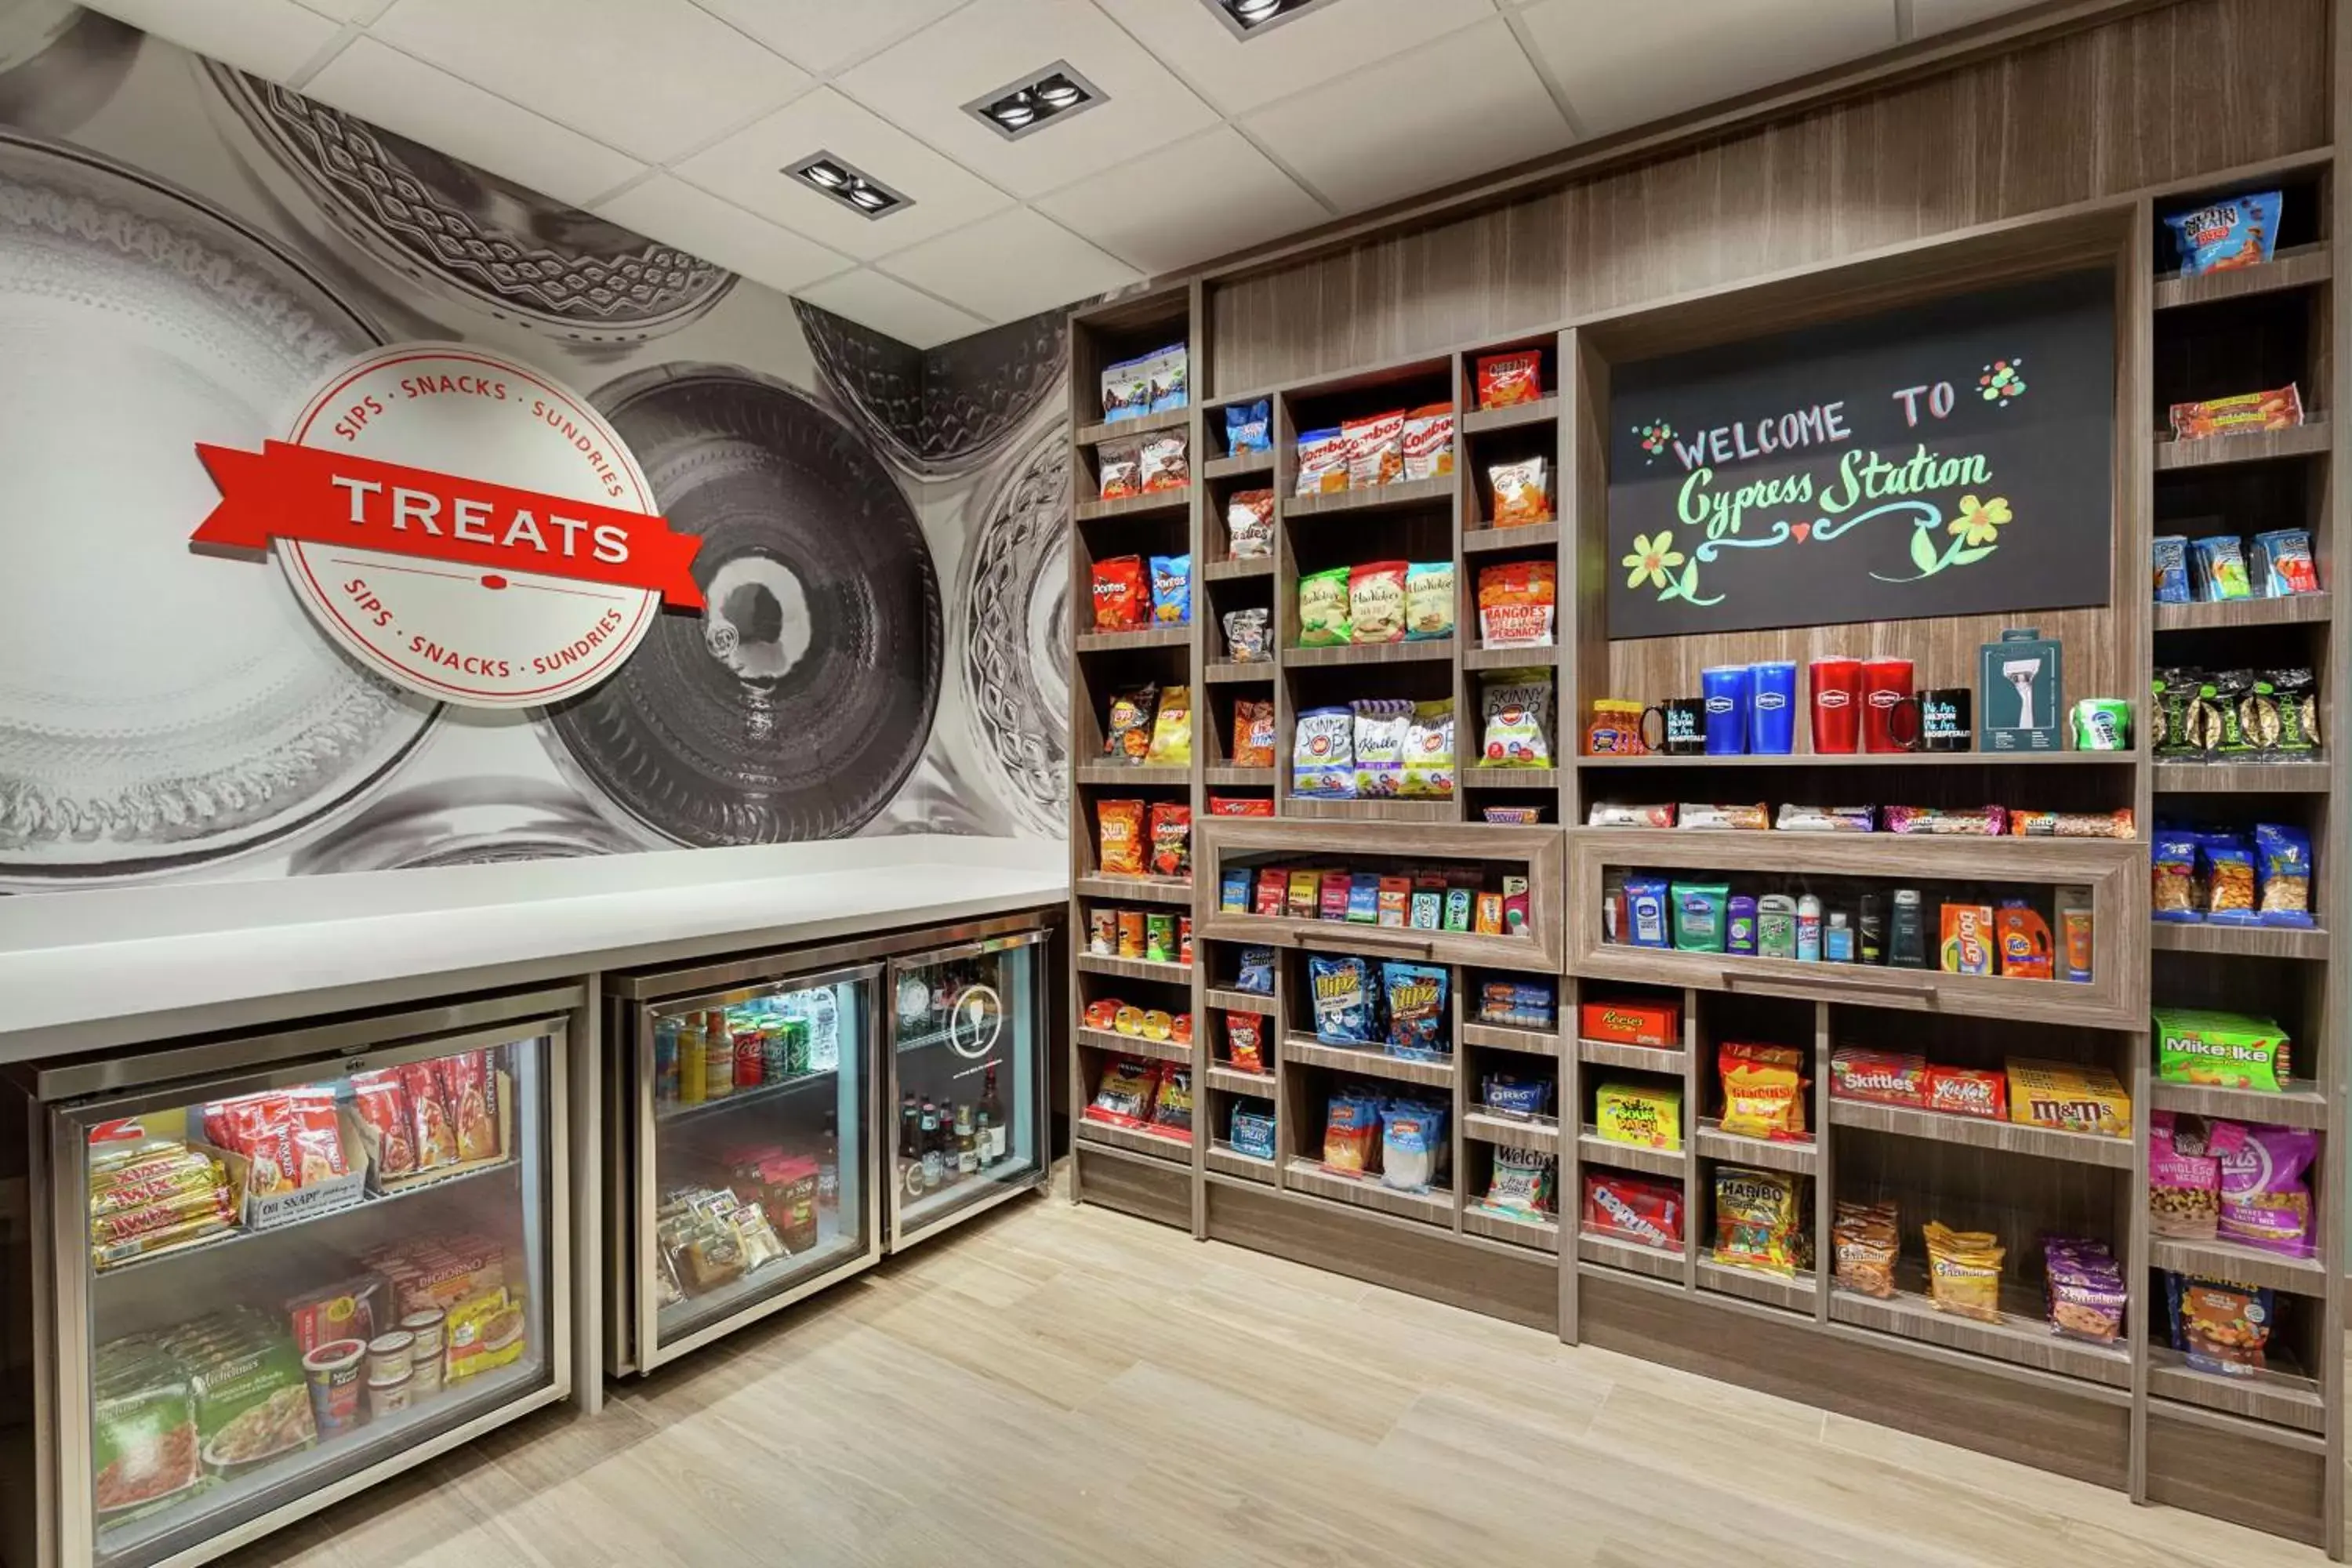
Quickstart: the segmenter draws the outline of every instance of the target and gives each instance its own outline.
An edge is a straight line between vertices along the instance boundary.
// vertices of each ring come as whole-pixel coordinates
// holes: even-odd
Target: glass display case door
[[[890,1242],[894,1248],[974,1215],[1044,1179],[1045,1099],[1042,959],[1049,932],[1039,929],[898,958],[889,965],[889,1127],[887,1168],[890,1174]]]
[[[880,1257],[880,1199],[871,1178],[877,963],[761,981],[719,992],[640,1005],[635,1032],[636,1113],[635,1335],[637,1370],[651,1369],[830,1284]]]

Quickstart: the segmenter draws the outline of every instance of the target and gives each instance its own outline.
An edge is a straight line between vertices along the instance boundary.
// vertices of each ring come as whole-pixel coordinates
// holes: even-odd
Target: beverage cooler
[[[609,1359],[615,1373],[646,1372],[869,1267],[891,1248],[1040,1180],[1043,1067],[1038,955],[1046,931],[1000,932],[993,921],[940,951],[903,955],[912,946],[961,933],[923,933],[607,978]],[[906,1121],[907,1157],[888,1110],[904,1095],[918,1109]]]
[[[8,1549],[28,1563],[137,1568],[208,1559],[571,1392],[566,1121],[567,1021],[585,994],[576,986],[252,1037],[168,1047],[138,1056],[30,1069],[18,1079],[34,1158],[32,1265],[30,1453],[12,1455],[13,1486],[30,1477],[37,1537],[11,1531]]]

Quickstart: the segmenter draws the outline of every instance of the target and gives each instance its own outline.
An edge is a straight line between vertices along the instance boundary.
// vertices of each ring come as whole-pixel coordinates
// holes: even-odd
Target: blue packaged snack
[[[1219,909],[1220,913],[1250,913],[1252,880],[1250,868],[1244,867],[1227,868],[1221,877]]]
[[[1664,878],[1628,878],[1625,884],[1626,907],[1630,930],[1627,935],[1630,944],[1661,949],[1671,947],[1670,883]]]
[[[1189,346],[1180,342],[1155,351],[1140,363],[1148,385],[1149,413],[1156,414],[1183,409],[1189,405]]]
[[[2193,587],[2199,598],[2208,602],[2243,600],[2252,596],[2252,586],[2239,541],[2235,536],[2222,535],[2199,539],[2190,543],[2190,560]]]
[[[2254,855],[2243,837],[2227,832],[2199,835],[2200,875],[2206,889],[2205,922],[2221,925],[2252,925],[2261,923],[2256,907]]]
[[[2167,215],[2163,220],[2172,233],[2180,255],[2180,274],[2185,277],[2259,265],[2273,259],[2283,195],[2275,190],[2231,196],[2184,213]]]
[[[1238,972],[1234,989],[1256,994],[1272,995],[1274,989],[1274,950],[1265,946],[1249,946],[1241,949],[1238,960]]]
[[[2160,827],[2151,840],[2152,869],[2151,917],[2154,921],[2176,923],[2200,923],[2203,918],[2198,907],[2196,878],[2199,838],[2194,833]]]
[[[2310,889],[2313,870],[2310,839],[2301,829],[2286,825],[2258,824],[2254,830],[2254,856],[2259,891],[2257,902],[2261,925],[2312,928]]]
[[[1451,1057],[1447,1002],[1448,971],[1443,967],[1392,961],[1382,964],[1382,991],[1387,1016],[1389,1054],[1418,1059],[1444,1059]]]
[[[1236,1099],[1229,1119],[1228,1136],[1234,1152],[1250,1157],[1271,1161],[1276,1157],[1276,1125],[1271,1102],[1249,1099]]]
[[[1552,1084],[1549,1079],[1505,1074],[1489,1074],[1483,1082],[1484,1109],[1489,1113],[1519,1118],[1532,1118],[1544,1115],[1550,1101]]]
[[[1446,1108],[1433,1103],[1400,1100],[1385,1102],[1381,1108],[1381,1156],[1380,1179],[1382,1185],[1400,1191],[1427,1192],[1444,1171],[1448,1148],[1445,1135]]]
[[[1328,706],[1302,710],[1294,721],[1292,794],[1336,799],[1354,798],[1357,788],[1353,747],[1355,718],[1349,707]]]
[[[1309,962],[1316,1036],[1320,1042],[1341,1045],[1377,1044],[1373,1031],[1374,1007],[1370,963],[1362,958],[1347,956],[1311,956]]]
[[[1228,455],[1271,450],[1270,399],[1262,398],[1249,404],[1226,406],[1224,413]]]
[[[1349,921],[1374,925],[1378,921],[1378,896],[1380,878],[1376,873],[1358,872],[1351,877],[1346,917]]]
[[[2248,568],[2259,596],[2280,597],[2320,592],[2309,532],[2301,527],[2262,531],[2254,536]]]
[[[2189,542],[2184,535],[2168,535],[2156,537],[2153,542],[2154,597],[2156,603],[2186,604],[2193,601],[2188,563]]]
[[[1190,623],[1192,557],[1188,554],[1176,556],[1152,556],[1150,562],[1154,624],[1160,626],[1186,626]]]

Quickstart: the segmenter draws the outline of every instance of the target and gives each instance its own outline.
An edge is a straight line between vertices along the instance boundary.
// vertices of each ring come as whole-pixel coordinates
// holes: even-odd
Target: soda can
[[[2074,704],[2072,715],[2075,750],[2082,751],[2115,752],[2126,749],[2129,742],[2130,710],[2127,703],[2120,699],[2085,698]]]

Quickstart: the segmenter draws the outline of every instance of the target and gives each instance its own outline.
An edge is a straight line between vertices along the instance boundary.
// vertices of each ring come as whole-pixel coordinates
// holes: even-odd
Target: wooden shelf
[[[1464,668],[1474,670],[1528,668],[1555,668],[1560,661],[1561,651],[1557,646],[1519,647],[1465,647],[1463,656]]]
[[[2160,1343],[2149,1346],[2148,1385],[2150,1395],[2311,1433],[2325,1433],[2326,1411],[2324,1391],[2316,1381],[2302,1374],[2299,1365],[2276,1354],[2268,1355],[2269,1367],[2250,1375],[2215,1373],[2190,1367],[2184,1353]]]
[[[2152,1078],[2148,1093],[2153,1109],[2300,1128],[2325,1128],[2329,1121],[2329,1099],[2308,1079],[2290,1080],[2292,1088],[2278,1092],[2183,1084]]]
[[[2316,1258],[2296,1258],[2225,1240],[2209,1242],[2152,1237],[2149,1242],[2150,1261],[2157,1268],[2223,1279],[2310,1297],[2323,1297],[2328,1289],[2328,1274]],[[2319,1210],[2325,1223],[2336,1223],[2332,1208],[2324,1202]]]
[[[1136,495],[1079,502],[1074,510],[1074,516],[1080,523],[1112,519],[1123,519],[1166,514],[1173,521],[1181,521],[1191,503],[1190,487],[1180,487]]]
[[[1274,468],[1273,453],[1269,448],[1204,459],[1199,466],[1200,476],[1207,481],[1263,475],[1270,480]]]
[[[1838,1126],[2113,1169],[2129,1170],[2134,1159],[2134,1140],[2082,1133],[1831,1096],[1828,1121]]]
[[[1081,426],[1076,429],[1074,438],[1078,445],[1087,446],[1165,430],[1184,428],[1190,421],[1192,410],[1188,406],[1119,420]]]
[[[1716,1118],[1703,1119],[1692,1134],[1693,1151],[1700,1156],[1750,1166],[1801,1174],[1815,1174],[1819,1167],[1818,1147],[1814,1142],[1782,1141],[1724,1132]]]
[[[1273,576],[1276,562],[1271,555],[1211,561],[1202,564],[1202,574],[1205,581],[1219,581]]]
[[[2275,250],[2270,262],[2255,266],[2186,277],[2177,276],[2158,279],[2152,289],[2152,308],[2158,311],[2185,308],[2256,294],[2326,285],[2330,279],[2333,262],[2331,247],[2324,242]]]
[[[1259,683],[1271,683],[1276,676],[1277,666],[1270,659],[1246,662],[1219,661],[1204,664],[1202,670],[1202,681],[1211,684],[1255,682]]]
[[[1223,1140],[1213,1140],[1205,1152],[1207,1169],[1213,1172],[1269,1185],[1275,1184],[1276,1166],[1273,1160],[1243,1153]]]
[[[1555,1034],[1517,1026],[1466,1021],[1462,1024],[1459,1033],[1463,1045],[1512,1051],[1557,1060],[1559,1037]]]
[[[1252,1073],[1226,1065],[1212,1063],[1206,1072],[1208,1087],[1223,1091],[1268,1099],[1274,1098],[1277,1081],[1275,1075]]]
[[[2105,1346],[2059,1337],[2034,1305],[2032,1291],[2014,1286],[2004,1296],[2001,1321],[1989,1322],[1937,1310],[1925,1293],[1907,1289],[1886,1300],[1843,1289],[1832,1289],[1829,1310],[1830,1320],[1897,1338],[1916,1341],[2113,1387],[2129,1388],[2132,1375],[2131,1352],[2124,1345]]]
[[[1687,1170],[1687,1155],[1684,1150],[1665,1150],[1601,1139],[1592,1127],[1586,1126],[1576,1140],[1580,1162],[1673,1177],[1682,1177]]]
[[[1109,1053],[1187,1064],[1192,1061],[1193,1047],[1190,1042],[1165,1041],[1080,1026],[1074,1031],[1075,1041],[1079,1046]]]
[[[1559,1226],[1554,1219],[1518,1215],[1481,1208],[1474,1202],[1464,1208],[1461,1218],[1464,1231],[1471,1235],[1548,1253],[1557,1253],[1559,1243]]]
[[[1458,770],[1457,777],[1461,789],[1467,790],[1527,789],[1531,790],[1557,790],[1559,786],[1559,771],[1552,768],[1501,767],[1475,765]]]
[[[1192,635],[1190,625],[1167,626],[1153,626],[1126,631],[1099,631],[1076,633],[1073,639],[1075,651],[1082,654],[1166,647],[1188,647]]]
[[[1210,766],[1203,769],[1204,783],[1209,785],[1236,787],[1256,786],[1271,788],[1276,783],[1276,770],[1271,766]]]
[[[1095,874],[1074,877],[1071,889],[1076,896],[1183,905],[1192,902],[1192,885],[1190,879]]]
[[[1616,1237],[1579,1231],[1576,1250],[1580,1260],[1679,1284],[1684,1276],[1685,1257],[1681,1250],[1653,1247]]]
[[[2222,925],[2151,921],[2148,945],[2158,951],[2190,952],[2243,956],[2326,961],[2330,955],[2330,935],[2323,929]]]
[[[1559,1149],[1559,1128],[1558,1122],[1549,1119],[1531,1120],[1498,1115],[1474,1107],[1464,1114],[1462,1128],[1465,1138],[1472,1141],[1556,1155]]]
[[[1328,1045],[1310,1035],[1294,1032],[1284,1036],[1279,1047],[1282,1060],[1288,1064],[1317,1067],[1436,1088],[1450,1088],[1455,1077],[1454,1063],[1425,1061],[1390,1056],[1378,1046],[1355,1047]]]
[[[2328,621],[2332,616],[2332,596],[2325,592],[2273,597],[2184,604],[2154,603],[2153,626],[2157,632],[2303,624]]]
[[[2128,1027],[2145,1010],[2105,1004],[2086,986],[2060,981],[1965,975],[1934,970],[1810,962],[1605,943],[1570,957],[1570,965],[1581,977],[1854,1004],[1883,1007],[2115,1028]],[[1816,836],[1744,833],[1741,840]],[[1983,840],[1979,843],[2049,844],[2052,840]],[[1921,874],[1916,858],[1911,874]]]
[[[1466,436],[1549,422],[1557,423],[1560,401],[1556,395],[1539,399],[1487,409],[1465,409],[1460,416],[1460,430]]]
[[[1448,1192],[1412,1193],[1384,1186],[1375,1179],[1350,1176],[1325,1170],[1317,1160],[1295,1156],[1283,1172],[1283,1184],[1291,1190],[1423,1222],[1450,1229],[1454,1201]]]
[[[1398,480],[1381,486],[1328,493],[1276,497],[1278,516],[1299,518],[1340,513],[1427,508],[1451,508],[1455,498],[1456,480],[1452,475],[1424,480]]]
[[[1561,523],[1555,521],[1517,526],[1465,528],[1462,539],[1462,552],[1466,555],[1557,547],[1561,538]]]
[[[1183,787],[1190,784],[1191,767],[1181,764],[1146,764],[1097,762],[1074,764],[1073,770],[1074,781],[1079,784]]]
[[[1170,1136],[1090,1121],[1082,1115],[1073,1118],[1073,1136],[1080,1144],[1089,1142],[1120,1151],[1146,1155],[1172,1164],[1188,1165],[1191,1160],[1191,1142]]]
[[[1213,912],[1202,916],[1195,934],[1226,942],[1294,947],[1341,953],[1364,953],[1421,962],[1459,963],[1507,971],[1542,973],[1550,973],[1541,946],[1529,937],[1425,930],[1297,917]],[[1479,828],[1475,831],[1503,832],[1503,828]]]
[[[2306,409],[2306,423],[2295,427],[2205,437],[2188,441],[2165,438],[2160,435],[2154,447],[2154,464],[2158,470],[2170,470],[2299,458],[2324,453],[2329,449],[2331,437],[2326,412]]]
[[[1307,647],[1287,647],[1281,650],[1280,662],[1285,668],[1371,665],[1452,660],[1455,640],[1450,637],[1428,640],[1402,640],[1391,642]]]
[[[1712,1248],[1701,1248],[1696,1258],[1696,1282],[1702,1288],[1812,1318],[1818,1284],[1811,1272],[1782,1276],[1740,1265],[1716,1261]]]
[[[1589,1039],[1579,1037],[1576,1043],[1579,1061],[1628,1069],[1680,1076],[1685,1072],[1688,1057],[1686,1051]]]
[[[2156,793],[2326,793],[2330,786],[2328,763],[2315,761],[2289,763],[2218,763],[2156,762],[2149,771]]]
[[[1191,966],[1180,963],[1123,958],[1081,952],[1073,956],[1076,966],[1079,971],[1170,984],[1189,984],[1192,971]]]
[[[1203,995],[1203,1007],[1225,1011],[1242,1011],[1265,1016],[1272,1014],[1276,999],[1271,994],[1264,994],[1224,988],[1213,988],[1206,989]]]
[[[1685,756],[1662,753],[1580,755],[1573,760],[1586,768],[1638,768],[1807,767],[1828,768],[2036,764],[2130,765],[2139,759],[2132,752],[1971,752],[1817,753],[1810,752]]]
[[[1433,799],[1383,797],[1370,799],[1329,799],[1293,795],[1279,803],[1278,815],[1288,818],[1405,823],[1455,823],[1457,813],[1453,798]]]

